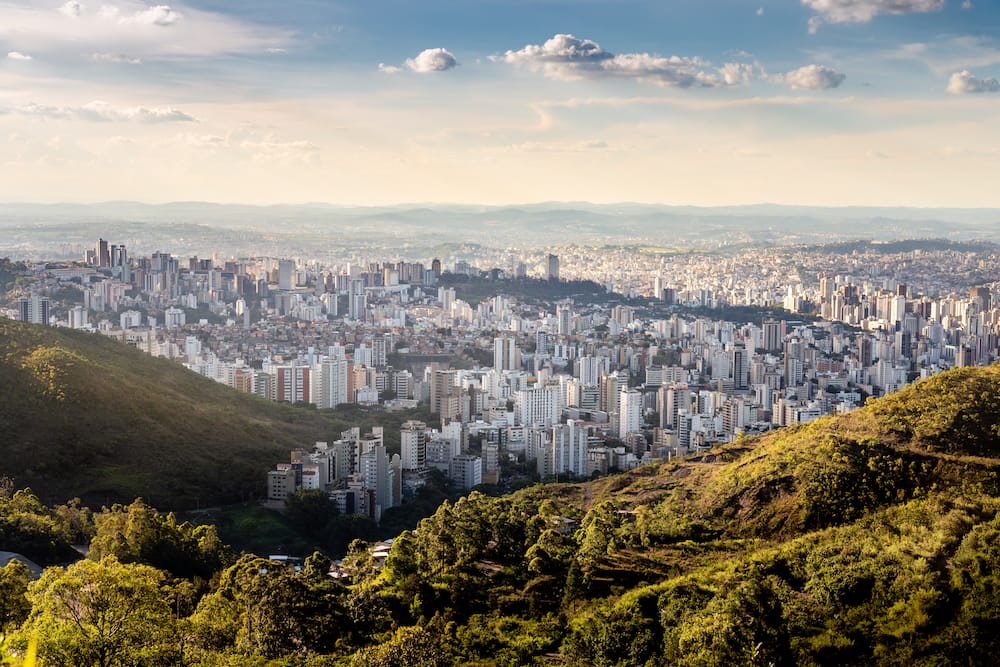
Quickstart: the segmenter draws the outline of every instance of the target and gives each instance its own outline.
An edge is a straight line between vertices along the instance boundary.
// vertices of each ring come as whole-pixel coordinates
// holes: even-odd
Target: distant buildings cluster
[[[95,330],[152,354],[175,359],[198,373],[262,398],[331,408],[347,403],[395,408],[425,404],[441,421],[440,437],[430,430],[423,448],[402,450],[397,477],[390,457],[384,467],[392,482],[361,486],[362,456],[378,451],[377,438],[349,437],[351,461],[329,469],[320,488],[354,493],[343,507],[375,517],[399,500],[393,485],[435,466],[465,487],[491,477],[504,457],[522,459],[543,477],[592,475],[697,451],[738,436],[843,412],[948,367],[991,363],[1000,357],[1000,307],[990,286],[922,292],[895,276],[895,271],[923,285],[956,280],[940,274],[930,253],[911,252],[874,261],[872,255],[788,252],[798,263],[789,266],[773,248],[752,256],[711,258],[694,255],[659,260],[611,249],[545,256],[534,266],[535,275],[557,284],[587,261],[643,300],[608,292],[604,298],[521,300],[505,291],[506,279],[525,276],[525,262],[507,256],[508,269],[484,270],[457,258],[451,272],[487,281],[495,296],[477,301],[460,299],[440,262],[375,261],[331,266],[285,258],[179,259],[160,251],[148,257],[131,257],[122,245],[99,241],[85,266],[52,267],[38,273],[19,305],[21,318]],[[943,251],[955,267],[975,275],[997,269],[996,258]],[[46,294],[77,289],[83,297],[60,320]],[[723,308],[780,306],[784,312],[727,322]],[[306,466],[308,457],[336,457],[337,442],[326,453],[312,452],[288,464]],[[482,443],[477,463],[466,459],[468,438]],[[802,275],[806,258],[822,267],[815,277]],[[296,473],[294,489],[313,479]]]
[[[391,455],[387,452],[381,426],[363,435],[357,427],[343,432],[340,439],[332,443],[318,442],[311,452],[297,450],[292,452],[288,463],[280,463],[267,475],[267,492],[269,501],[284,502],[290,494],[304,490],[325,491],[336,503],[341,514],[367,516],[378,523],[385,511],[398,506],[424,484],[431,468],[438,469],[452,480],[458,488],[468,490],[484,482],[484,463],[482,457],[469,453],[466,439],[467,433],[460,423],[451,423],[439,431],[430,428],[423,422],[412,420],[404,423],[401,432],[401,452]],[[496,482],[498,477],[497,447],[485,447],[488,453],[485,468],[485,479]]]

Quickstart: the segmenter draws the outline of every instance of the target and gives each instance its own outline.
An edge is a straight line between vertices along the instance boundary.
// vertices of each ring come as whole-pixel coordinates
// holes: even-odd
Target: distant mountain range
[[[418,255],[429,247],[470,243],[494,247],[538,248],[569,243],[622,245],[632,243],[707,248],[760,244],[810,243],[859,239],[895,240],[907,238],[984,239],[1000,241],[1000,211],[992,209],[942,209],[786,206],[770,204],[708,208],[630,203],[596,205],[580,202],[551,202],[513,206],[483,206],[432,204],[365,207],[318,204],[260,206],[185,202],[152,205],[133,202],[109,202],[94,204],[4,204],[0,209],[0,227],[4,232],[0,254],[15,257],[47,247],[73,255],[79,248],[73,244],[91,244],[96,236],[113,237],[144,251],[162,250],[240,253],[267,246],[289,253],[346,248],[390,247]]]

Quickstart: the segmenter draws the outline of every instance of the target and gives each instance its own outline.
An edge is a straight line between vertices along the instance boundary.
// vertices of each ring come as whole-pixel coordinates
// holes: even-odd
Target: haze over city
[[[561,200],[716,205],[768,202],[811,205],[998,207],[1000,195],[992,182],[997,165],[1000,53],[996,39],[1000,10],[995,3],[953,0],[782,0],[674,2],[494,2],[240,2],[205,1],[157,5],[119,0],[70,2],[7,1],[0,10],[0,201],[91,202],[114,200],[384,204],[418,201],[503,204]]]

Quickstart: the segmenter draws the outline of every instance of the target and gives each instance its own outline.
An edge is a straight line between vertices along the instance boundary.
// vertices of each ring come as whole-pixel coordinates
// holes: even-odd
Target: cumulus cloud
[[[7,58],[12,60],[27,61],[33,60],[31,56],[17,51],[12,51],[7,53]]]
[[[452,69],[458,65],[458,61],[452,53],[443,48],[431,48],[423,51],[414,58],[408,59],[405,62],[406,66],[412,71],[419,73],[425,73],[446,71]]]
[[[80,16],[83,10],[83,5],[79,2],[75,0],[70,0],[62,5],[58,10],[58,11],[67,16],[74,17]]]
[[[151,123],[182,122],[193,122],[197,120],[190,115],[172,107],[118,107],[103,101],[94,101],[79,107],[60,107],[36,104],[32,104],[11,108],[6,110],[29,116],[54,119],[76,119],[94,122],[128,122]]]
[[[749,83],[751,79],[758,75],[759,69],[756,65],[743,63],[728,63],[722,66],[719,71],[723,82],[728,86],[740,85]]]
[[[846,79],[846,75],[824,66],[810,64],[784,74],[773,77],[776,81],[788,84],[791,88],[799,90],[822,90],[836,88]]]
[[[965,94],[991,92],[1000,92],[1000,81],[995,78],[981,78],[977,77],[967,70],[952,74],[949,80],[946,90],[952,94]]]
[[[818,14],[809,21],[810,32],[815,33],[823,22],[834,23],[865,23],[880,15],[900,15],[914,13],[923,13],[941,10],[944,6],[946,0],[801,0],[802,4],[810,8]]]
[[[387,74],[397,74],[403,71],[400,67],[389,65],[383,63],[379,63],[378,68],[380,72]]]
[[[590,78],[629,78],[658,85],[685,88],[698,86],[711,87],[720,85],[720,76],[709,70],[711,64],[701,59],[676,56],[665,57],[646,53],[614,54],[604,49],[597,43],[588,39],[581,39],[569,34],[558,34],[540,45],[528,45],[517,51],[510,50],[499,56],[491,56],[492,60],[538,71],[551,78],[570,80]],[[742,82],[744,78],[737,69],[749,66],[734,64],[723,67],[721,83]]]
[[[119,21],[125,24],[134,24],[164,26],[169,26],[174,24],[181,18],[180,14],[167,5],[156,5],[140,11],[137,11],[130,15],[121,17]]]

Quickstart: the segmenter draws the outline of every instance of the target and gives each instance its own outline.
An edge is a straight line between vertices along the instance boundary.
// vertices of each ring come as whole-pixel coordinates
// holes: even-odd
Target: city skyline
[[[744,2],[486,2],[284,3],[279,11],[268,3],[187,2],[158,5],[118,0],[102,2],[0,2],[0,201],[200,200],[259,204],[316,201],[362,205],[428,201],[497,204],[560,200],[710,205],[758,203],[999,207],[1000,198],[988,179],[997,165],[1000,52],[995,37],[1000,9],[987,3],[955,0],[796,0]]]

